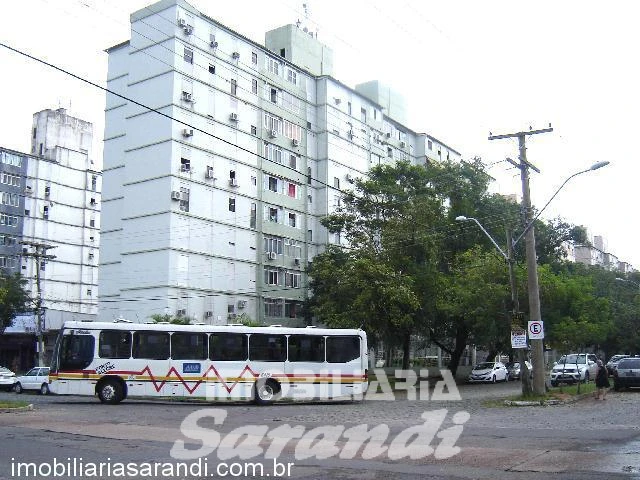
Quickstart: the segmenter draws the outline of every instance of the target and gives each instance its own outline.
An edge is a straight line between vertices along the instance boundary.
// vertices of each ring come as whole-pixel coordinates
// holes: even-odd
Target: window
[[[280,55],[281,57],[285,57],[286,56],[286,52],[285,48],[281,48],[280,51]]]
[[[249,356],[250,360],[259,361],[285,361],[286,357],[286,335],[268,334],[252,334],[249,339]]]
[[[16,154],[8,152],[0,152],[0,161],[5,164],[20,167],[22,166],[22,157]],[[41,155],[42,153],[42,143],[41,146]]]
[[[188,188],[184,187],[180,187],[180,196],[179,209],[182,211],[189,212],[189,207],[190,191]]]
[[[208,71],[209,69],[209,73],[214,74],[215,74],[215,65],[211,64],[209,64]]]
[[[289,159],[289,167],[293,169],[297,169],[297,159],[296,155],[290,154]]]
[[[236,208],[236,200],[233,198],[229,198],[228,207],[229,211],[231,212],[235,212]]]
[[[307,184],[310,185],[311,185],[312,179],[312,172],[311,167],[308,167],[307,170]]]
[[[352,106],[351,102],[347,102],[347,111],[348,115],[352,115]]]
[[[251,57],[252,63],[253,65],[257,65],[258,61],[258,56],[256,52],[252,52]]]
[[[312,242],[313,240],[313,234],[311,229],[307,231],[307,238],[309,242]]]
[[[48,219],[49,217],[49,208],[48,206],[44,206],[43,209],[43,219]]]
[[[296,114],[300,114],[301,108],[301,102],[299,98],[290,93],[286,91],[280,91],[281,105],[286,109]]]
[[[19,199],[18,194],[13,194],[6,192],[2,192],[1,197],[1,203],[5,205],[14,206],[16,207],[19,206]]]
[[[90,227],[95,227],[95,219],[91,218],[93,219],[90,219],[89,224]]]
[[[250,130],[252,135],[257,135],[257,127],[255,125],[251,125],[251,126]]]
[[[333,184],[334,188],[339,189],[340,187],[340,181],[338,177],[334,177]]]
[[[301,138],[301,134],[302,130],[300,126],[294,123],[284,120],[283,123],[283,134],[290,139],[299,141]]]
[[[34,127],[33,130],[33,134],[32,138],[35,139],[37,134],[37,128]]]
[[[265,298],[264,301],[265,312],[265,316],[270,317],[282,317],[283,311],[283,303],[282,299],[273,299]]]
[[[234,170],[230,170],[229,175],[230,180],[235,180],[236,178],[236,172]]]
[[[264,249],[265,253],[275,253],[280,255],[283,254],[283,241],[281,237],[276,237],[265,235],[264,238]]]
[[[42,156],[43,156],[43,152],[44,148],[43,147],[43,143],[40,143],[39,146],[39,155]]]
[[[92,294],[92,289],[87,289],[87,291],[86,291],[88,296],[91,296]]]
[[[296,214],[294,213],[288,213],[288,225],[295,228],[296,226]]]
[[[293,198],[297,198],[297,193],[298,187],[296,184],[289,182],[287,184],[287,194],[288,196]]]
[[[274,131],[278,134],[282,134],[283,126],[283,121],[279,118],[265,112],[264,117],[264,126],[269,132]]]
[[[280,63],[276,60],[272,58],[268,58],[267,61],[267,68],[269,72],[275,75],[279,75],[279,71]]]
[[[243,334],[232,334],[220,333],[218,334],[211,334],[209,338],[209,356],[210,360],[230,361],[247,361],[247,349],[248,345],[247,336]]]
[[[431,150],[433,149],[433,145],[431,140],[428,140],[427,145],[428,145],[428,149]]]
[[[271,102],[277,104],[278,102],[278,90],[274,88],[270,88],[270,93],[269,98]]]
[[[361,120],[362,122],[366,122],[367,118],[367,111],[365,107],[361,108]]]
[[[271,267],[264,267],[264,281],[266,285],[280,285],[280,277],[278,269]]]
[[[14,175],[7,173],[2,173],[2,174],[0,178],[0,183],[12,186],[20,186],[20,177],[16,175]],[[29,194],[29,187],[28,189],[27,188]]]
[[[170,355],[170,336],[168,332],[139,331],[133,333],[133,358],[150,359],[161,360],[168,359]]]
[[[288,339],[288,360],[291,362],[324,362],[325,358],[325,338],[322,336],[300,335],[290,335]]]
[[[61,346],[60,361],[60,370],[83,370],[90,364],[94,357],[95,339],[92,335],[64,335]]]
[[[18,224],[18,217],[14,215],[4,214],[6,213],[0,213],[0,225],[2,225],[10,227],[16,227]],[[29,216],[28,215],[27,210],[25,210],[25,215]]]
[[[357,336],[331,336],[326,338],[326,361],[330,363],[344,363],[360,358],[360,338]]]
[[[257,204],[255,203],[251,203],[250,220],[250,228],[251,228],[255,229],[257,224]]]
[[[237,80],[235,79],[231,79],[230,84],[231,82],[231,95],[237,95]]]
[[[298,272],[288,271],[284,273],[285,281],[285,285],[286,287],[295,288],[300,288],[301,275],[302,274]]]
[[[185,47],[184,48],[184,53],[183,58],[185,62],[189,64],[193,64],[194,62],[194,57],[193,50],[189,48]]]
[[[18,266],[18,258],[14,256],[12,256],[0,255],[0,267],[5,268],[14,268]]]
[[[268,189],[271,191],[275,192],[279,192],[279,181],[277,178],[273,177],[269,176],[271,177],[268,177]]]
[[[287,69],[287,81],[293,84],[297,84],[297,72],[291,69]]]
[[[122,359],[131,357],[131,333],[118,330],[104,330],[100,332],[99,339],[99,357],[103,358]]]
[[[171,358],[175,360],[206,360],[208,347],[206,334],[192,333],[173,333],[171,336]]]
[[[190,160],[187,158],[181,158],[181,166],[180,170],[183,172],[190,172]]]
[[[92,191],[96,191],[97,187],[97,177],[96,175],[92,175],[91,182],[91,189]]]
[[[51,192],[51,187],[49,186],[45,186],[44,192],[44,196],[47,197],[49,197]]]
[[[252,93],[254,94],[258,94],[258,80],[256,79],[252,79]]]
[[[282,165],[282,153],[283,153],[281,148],[266,142],[264,144],[264,154],[266,159],[274,162]]]
[[[268,207],[268,215],[269,221],[275,223],[279,223],[278,214],[278,209],[273,207]]]

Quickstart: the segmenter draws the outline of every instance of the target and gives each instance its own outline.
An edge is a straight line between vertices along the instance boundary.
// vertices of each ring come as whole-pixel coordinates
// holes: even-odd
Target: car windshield
[[[563,356],[559,359],[558,364],[564,364],[562,363],[573,364],[585,364],[586,362],[586,355],[582,354],[570,354],[572,355],[567,355]]]
[[[474,368],[477,370],[491,369],[494,367],[494,363],[490,362],[486,362],[479,364]]]
[[[618,365],[618,370],[629,369],[640,369],[640,358],[626,358],[622,360],[621,360]]]
[[[622,359],[628,357],[625,355],[615,355],[610,358],[609,362],[616,362]]]

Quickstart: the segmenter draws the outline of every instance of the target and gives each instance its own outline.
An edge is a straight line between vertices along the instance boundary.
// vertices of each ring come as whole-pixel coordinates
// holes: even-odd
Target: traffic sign
[[[523,329],[518,331],[511,331],[511,344],[513,349],[523,348],[527,348],[527,338],[526,333]]]
[[[529,339],[544,339],[544,332],[543,321],[528,321],[528,333]]]

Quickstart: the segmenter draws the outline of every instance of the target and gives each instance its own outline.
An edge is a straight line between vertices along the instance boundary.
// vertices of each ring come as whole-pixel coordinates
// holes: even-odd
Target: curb
[[[525,407],[526,406],[551,406],[572,404],[589,397],[593,395],[593,391],[589,393],[586,393],[575,395],[571,398],[566,400],[560,400],[554,399],[543,401],[517,401],[505,400],[504,403],[507,406]]]
[[[31,411],[35,408],[33,408],[33,404],[29,404],[29,405],[23,407],[5,408],[0,408],[0,413],[9,413],[27,411]]]

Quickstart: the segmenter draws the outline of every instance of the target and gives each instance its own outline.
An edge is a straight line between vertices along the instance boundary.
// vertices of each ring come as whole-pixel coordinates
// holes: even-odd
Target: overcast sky
[[[311,24],[318,32],[318,39],[334,49],[334,77],[351,86],[374,78],[385,82],[405,96],[409,110],[408,126],[416,131],[429,133],[462,153],[465,159],[480,155],[486,163],[494,163],[489,172],[496,178],[494,190],[504,194],[521,192],[517,172],[502,160],[507,157],[517,158],[517,140],[488,141],[489,133],[500,134],[547,127],[551,123],[555,132],[528,138],[528,159],[543,172],[531,177],[533,203],[542,207],[567,177],[601,160],[611,161],[608,167],[573,178],[545,211],[545,218],[561,216],[569,222],[586,226],[592,235],[604,235],[610,252],[640,268],[640,251],[637,247],[637,191],[638,155],[633,146],[640,109],[638,60],[640,3],[632,0],[607,2],[582,1],[456,1],[307,0]],[[130,38],[129,13],[153,3],[147,0],[25,0],[0,2],[0,40],[105,86],[107,63],[106,48]],[[45,108],[70,107],[71,114],[95,123],[96,155],[100,155],[104,121],[104,92],[0,48],[0,89],[2,112],[0,119],[0,145],[28,152],[32,114]],[[304,18],[303,1],[194,0],[190,3],[203,12],[262,45],[266,31]],[[495,236],[500,240],[502,231],[496,227]]]

